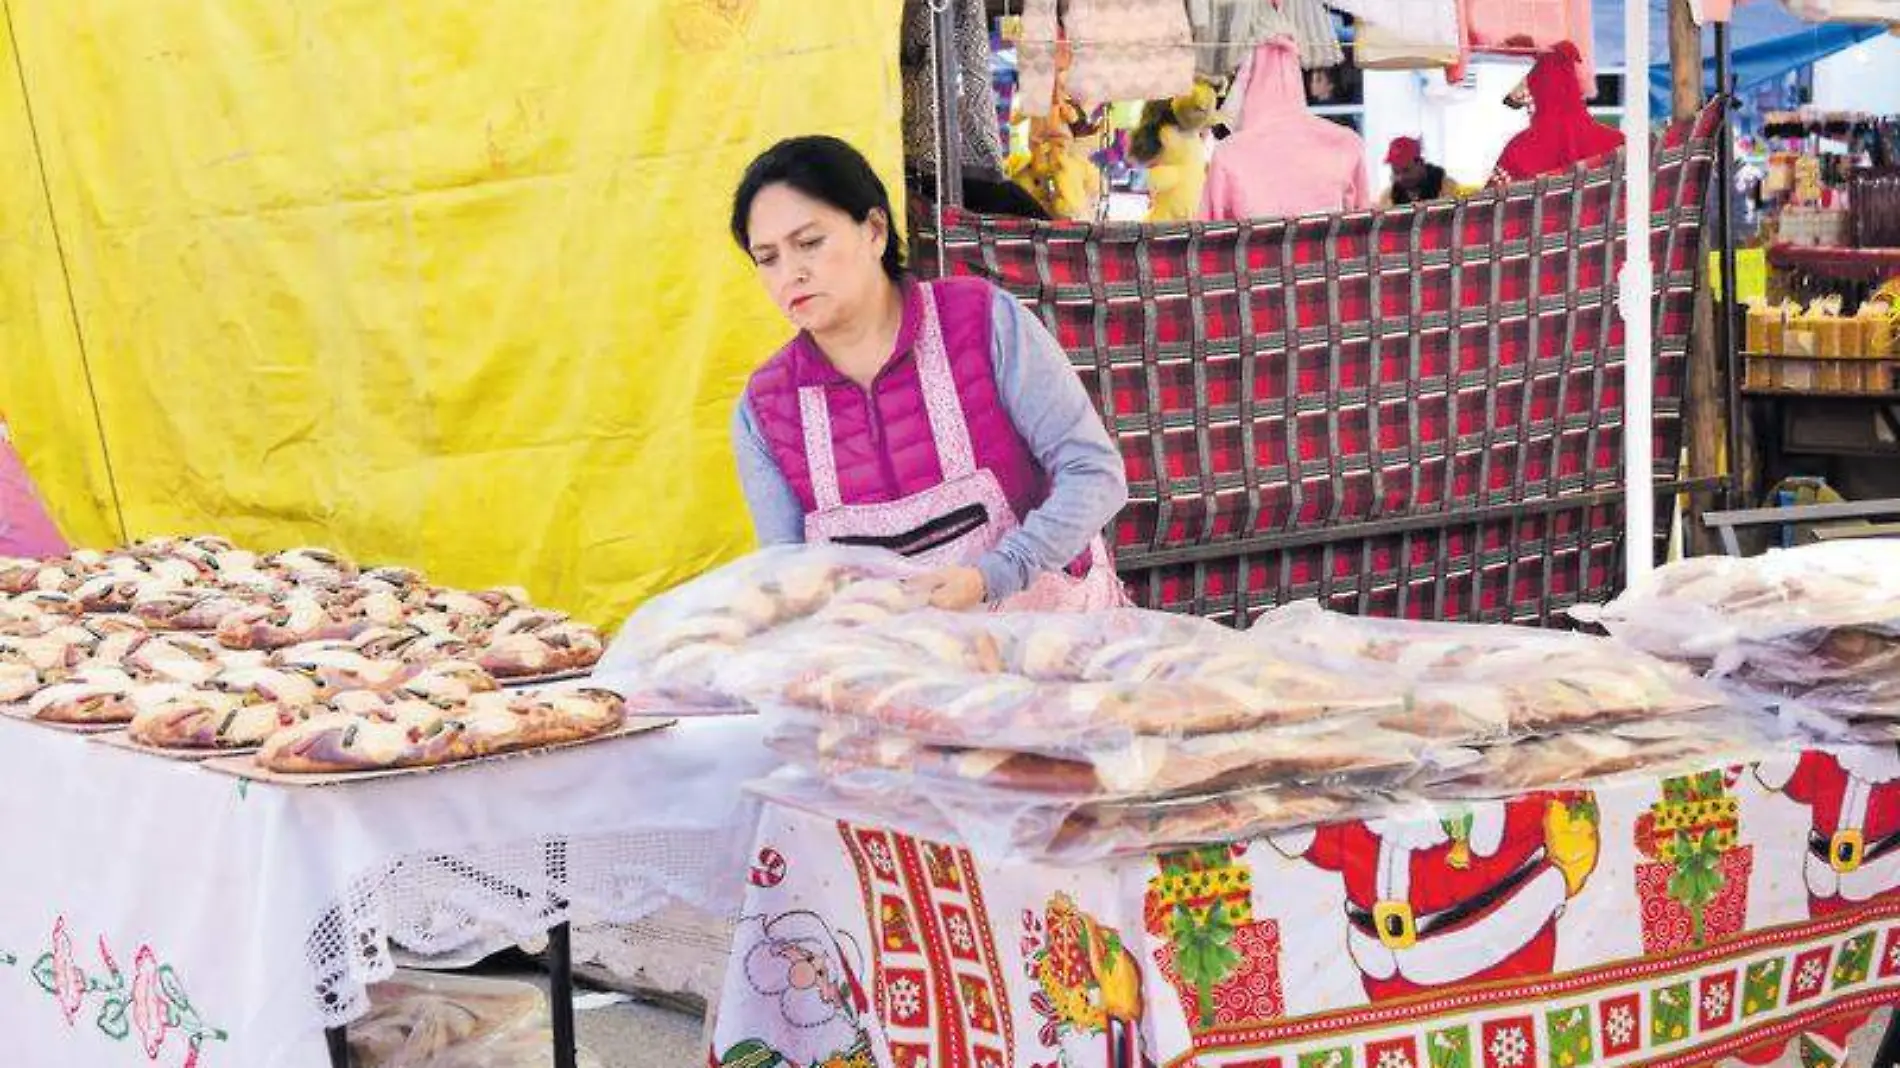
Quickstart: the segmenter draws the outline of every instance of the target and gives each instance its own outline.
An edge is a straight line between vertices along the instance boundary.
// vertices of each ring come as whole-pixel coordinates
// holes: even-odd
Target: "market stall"
[[[1882,462],[1893,459],[1900,416],[1900,345],[1895,341],[1900,310],[1900,228],[1894,222],[1899,182],[1892,167],[1900,155],[1900,123],[1889,116],[1804,110],[1769,115],[1765,135],[1771,148],[1761,194],[1773,209],[1764,227],[1766,290],[1746,307],[1744,392],[1758,434],[1762,484],[1771,486],[1787,478],[1823,479],[1851,497],[1890,497],[1900,490],[1882,471]]]
[[[810,608],[785,611],[769,563],[670,602],[647,636],[677,674],[770,707],[774,748],[798,767],[755,785],[768,797],[719,1014],[711,1062],[722,1065],[998,1064],[1467,1065],[1700,1064],[1728,1056],[1770,1060],[1794,1042],[1804,1063],[1840,1063],[1848,1033],[1900,996],[1900,760],[1895,754],[1894,550],[1851,542],[1747,561],[1697,560],[1670,566],[1598,615],[1616,640],[1499,627],[1364,621],[1304,606],[1269,614],[1246,636],[1149,613],[1077,619],[921,616],[828,560]],[[763,591],[745,624],[718,615],[745,588]]]
[[[671,701],[630,686],[609,694],[587,675],[603,651],[594,631],[509,590],[457,591],[403,568],[363,568],[322,549],[253,554],[212,537],[0,563],[0,806],[6,827],[0,896],[0,1012],[15,1024],[11,1048],[23,1064],[122,1065],[133,1048],[160,1064],[312,1065],[342,1060],[343,1027],[369,1009],[366,986],[389,977],[404,952],[439,963],[474,960],[501,947],[548,936],[557,974],[551,1027],[559,1066],[573,1064],[572,990],[565,985],[569,923],[635,922],[673,904],[730,909],[738,890],[721,882],[742,854],[755,805],[722,777],[761,775],[774,765],[747,716],[662,716]]]

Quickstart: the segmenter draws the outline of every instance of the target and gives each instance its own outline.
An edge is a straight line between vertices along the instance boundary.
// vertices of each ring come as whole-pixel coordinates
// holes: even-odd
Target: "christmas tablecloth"
[[[666,731],[487,765],[340,787],[290,788],[251,784],[195,766],[129,752],[25,723],[0,718],[0,1063],[10,1068],[179,1068],[313,1068],[328,1063],[322,1030],[362,1012],[364,985],[392,971],[391,944],[424,953],[480,951],[534,936],[561,920],[632,922],[674,901],[724,910],[739,902],[718,876],[742,859],[755,812],[736,784],[772,764],[751,718],[684,721]]]
[[[1888,747],[1814,751],[1688,777],[1623,780],[1591,789],[1425,808],[1234,845],[1078,868],[982,863],[964,850],[875,825],[778,805],[765,808],[710,1063],[762,1068],[979,1068],[1158,1064],[1264,1068],[1565,1068],[1700,1064],[1731,1055],[1771,1058],[1794,1041],[1809,1064],[1838,1060],[1845,1034],[1900,993],[1900,755]]]

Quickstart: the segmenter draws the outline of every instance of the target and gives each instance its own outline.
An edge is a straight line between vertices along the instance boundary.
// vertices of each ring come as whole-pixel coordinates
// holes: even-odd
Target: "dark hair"
[[[904,259],[888,192],[866,158],[849,144],[835,137],[816,135],[781,140],[750,163],[734,195],[730,225],[732,235],[742,250],[750,251],[749,216],[754,200],[765,187],[782,184],[846,213],[856,222],[863,223],[875,208],[883,213],[890,233],[882,258],[883,271],[894,281],[904,277]]]
[[[1151,164],[1161,155],[1162,147],[1160,132],[1162,125],[1181,125],[1170,100],[1152,100],[1145,103],[1137,126],[1131,135],[1128,146],[1128,155],[1141,164]]]

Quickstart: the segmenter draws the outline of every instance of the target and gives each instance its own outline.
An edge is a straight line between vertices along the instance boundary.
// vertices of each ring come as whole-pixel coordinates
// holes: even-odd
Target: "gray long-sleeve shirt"
[[[1037,573],[1065,568],[1127,503],[1127,488],[1124,464],[1079,378],[1049,331],[1007,293],[997,289],[992,300],[992,365],[1005,411],[1049,479],[1049,496],[975,564],[985,579],[989,600],[1000,600],[1024,590]],[[803,542],[805,511],[760,433],[748,400],[740,399],[732,429],[741,484],[761,546]]]

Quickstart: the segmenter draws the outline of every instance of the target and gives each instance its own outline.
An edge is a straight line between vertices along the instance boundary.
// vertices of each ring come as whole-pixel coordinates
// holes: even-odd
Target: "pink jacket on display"
[[[1261,219],[1366,208],[1371,204],[1363,142],[1352,130],[1309,113],[1296,44],[1283,36],[1260,45],[1253,54],[1244,90],[1240,129],[1216,148],[1208,172],[1201,213],[1208,220]]]
[[[1596,71],[1594,64],[1592,0],[1461,0],[1471,50],[1488,54],[1536,56],[1561,42],[1572,42],[1578,53],[1579,74],[1586,96],[1594,96]]]
[[[0,433],[0,557],[22,557],[45,558],[65,555],[70,549],[44,508],[21,460],[4,436]]]

